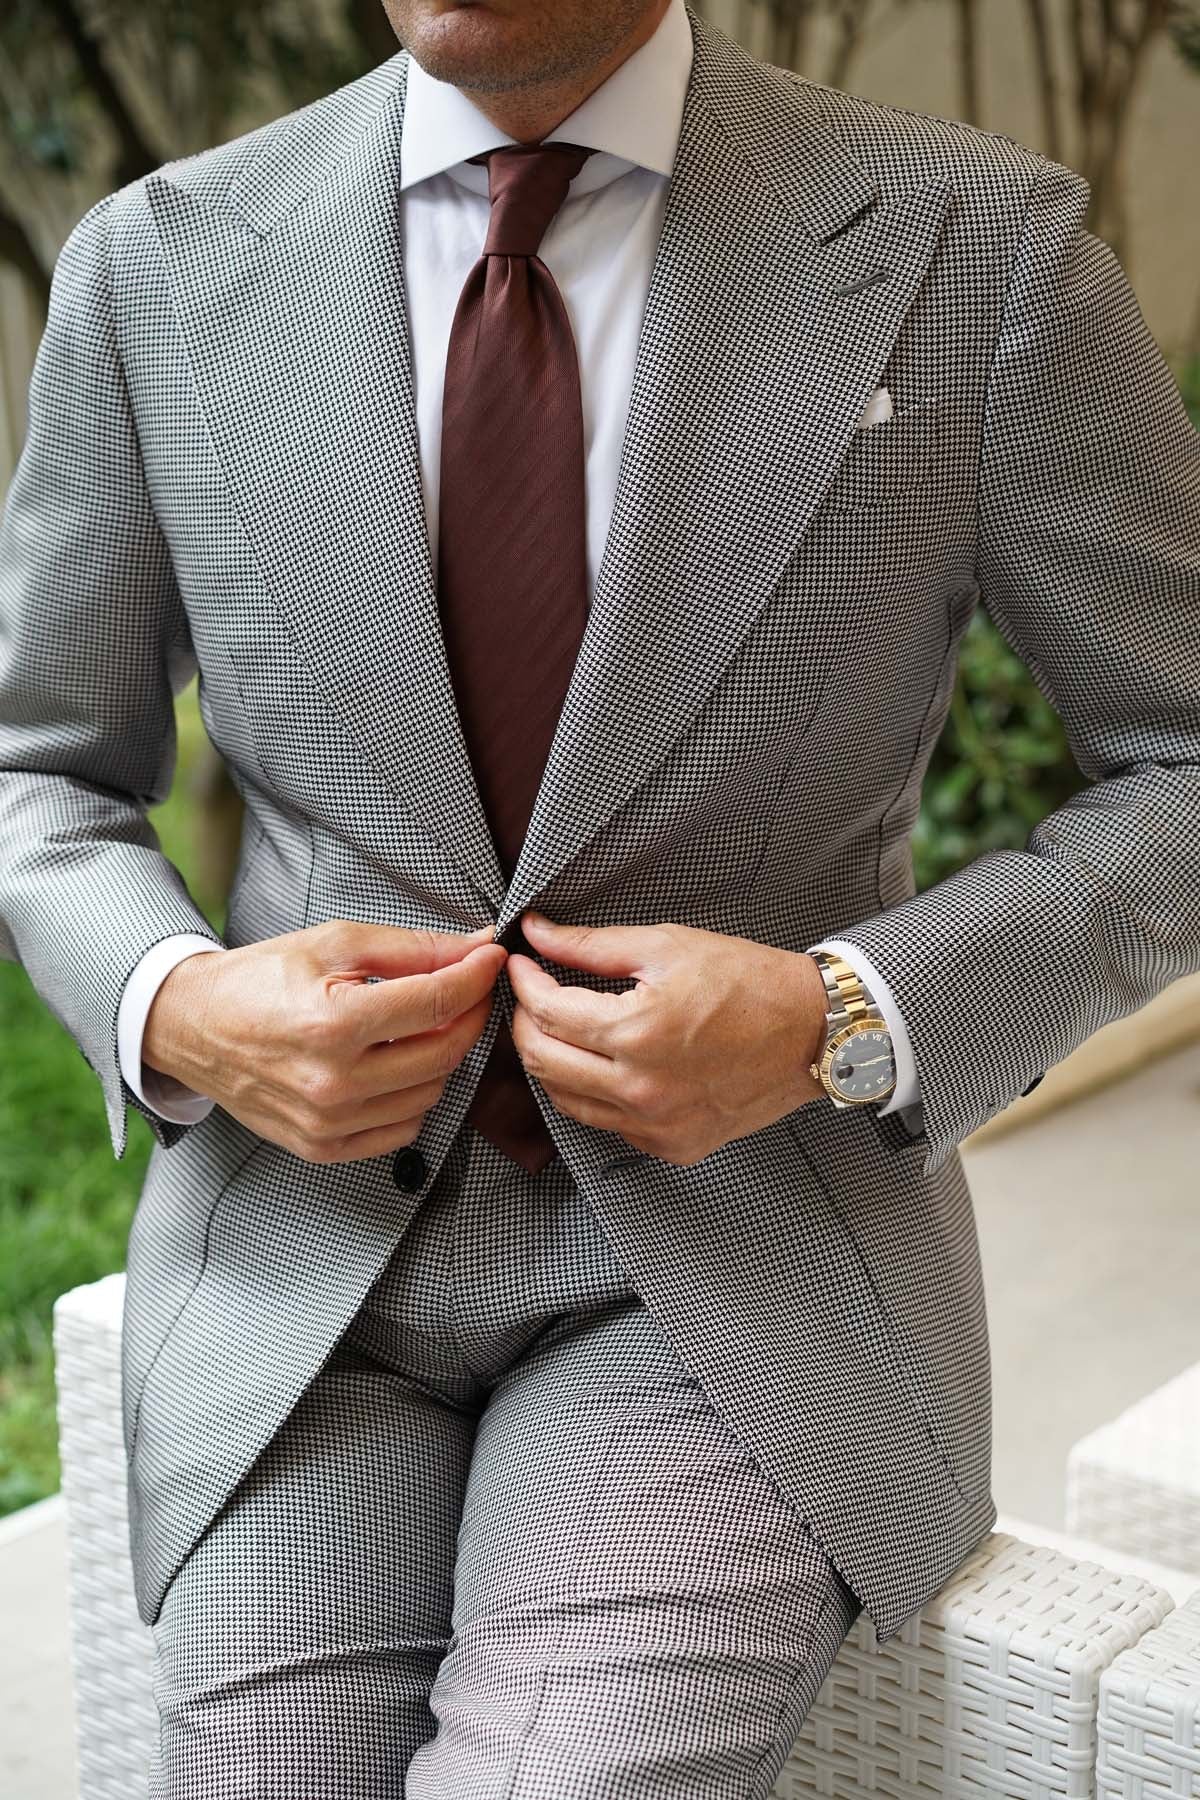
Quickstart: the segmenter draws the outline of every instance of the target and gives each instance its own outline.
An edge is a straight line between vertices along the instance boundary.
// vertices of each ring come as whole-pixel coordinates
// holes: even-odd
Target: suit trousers
[[[160,1727],[150,1780],[151,1800],[605,1800],[765,1800],[860,1604],[798,1515],[718,1414],[633,1290],[594,1213],[558,1157],[532,1176],[465,1124],[416,1215],[329,1357],[174,1575],[154,1630],[154,1688]]]

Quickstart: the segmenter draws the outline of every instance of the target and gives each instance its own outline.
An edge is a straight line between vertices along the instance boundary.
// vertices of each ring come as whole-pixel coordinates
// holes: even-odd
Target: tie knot
[[[591,149],[559,141],[529,145],[507,145],[468,160],[487,165],[491,211],[483,255],[535,256],[547,227],[566,195],[570,183],[591,153]]]

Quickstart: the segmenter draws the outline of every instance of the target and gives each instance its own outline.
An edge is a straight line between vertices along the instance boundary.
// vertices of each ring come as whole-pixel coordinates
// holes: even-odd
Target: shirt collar
[[[571,195],[587,193],[639,165],[669,178],[674,161],[693,56],[692,31],[683,0],[672,0],[654,33],[542,141],[564,140],[595,150],[571,184]],[[518,141],[502,132],[455,85],[433,79],[409,53],[401,141],[401,190],[444,170],[461,184],[487,196],[489,189],[487,167],[468,163],[467,158]]]

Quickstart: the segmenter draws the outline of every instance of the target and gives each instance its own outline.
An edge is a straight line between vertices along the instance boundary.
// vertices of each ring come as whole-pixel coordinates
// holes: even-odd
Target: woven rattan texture
[[[120,1353],[124,1274],[119,1273],[61,1295],[54,1309],[54,1335],[62,1482],[67,1517],[73,1673],[76,1699],[79,1800],[136,1800],[146,1792],[151,1745],[158,1726],[151,1686],[152,1637],[138,1616],[134,1596],[127,1526],[125,1461],[120,1408]]]
[[[1097,1800],[1195,1800],[1200,1794],[1200,1589],[1160,1626],[1115,1660],[1101,1679],[1098,1742]]]
[[[1104,1670],[1168,1615],[1170,1596],[1141,1580],[996,1532],[960,1566],[951,1582],[881,1648],[858,1620],[818,1696],[775,1791],[778,1800],[927,1800],[936,1795],[960,1800],[1042,1800],[1042,1796],[1090,1797],[1095,1791],[1099,1686]]]
[[[1078,1442],[1069,1452],[1067,1475],[1067,1529],[1101,1543],[1182,1569],[1200,1571],[1200,1363],[1187,1369]]]

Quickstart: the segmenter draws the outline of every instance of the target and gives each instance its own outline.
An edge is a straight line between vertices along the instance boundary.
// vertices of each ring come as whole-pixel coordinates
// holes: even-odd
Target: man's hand
[[[516,1000],[512,1034],[525,1069],[541,1083],[556,1108],[585,1124],[615,1131],[634,1147],[678,1165],[691,1165],[734,1138],[744,1136],[825,1093],[808,1069],[824,1041],[825,990],[817,964],[810,956],[671,923],[644,927],[592,928],[558,924],[526,912],[521,924],[529,945],[554,962],[603,975],[637,977],[638,986],[619,994],[560,984],[529,957],[513,953],[507,969]]]
[[[143,1062],[211,1098],[250,1129],[313,1163],[370,1159],[412,1142],[455,1069],[487,1025],[494,982],[508,955],[489,925],[470,935],[441,934],[345,921],[333,921],[216,954],[198,953],[177,964],[154,996],[143,1035]],[[367,975],[392,978],[367,983]]]

